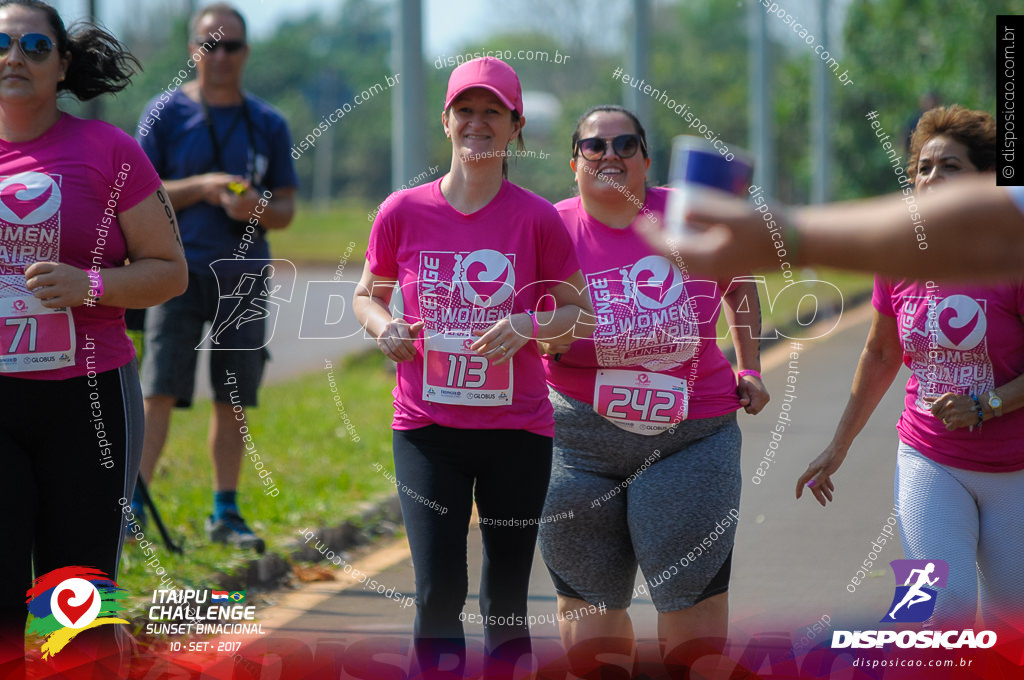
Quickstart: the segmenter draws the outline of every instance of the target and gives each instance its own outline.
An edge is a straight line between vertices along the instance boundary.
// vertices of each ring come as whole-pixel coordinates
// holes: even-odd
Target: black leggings
[[[0,533],[3,557],[0,561],[0,677],[7,677],[2,670],[22,656],[27,615],[26,593],[35,578],[62,566],[94,566],[116,579],[123,534],[121,498],[131,498],[140,462],[144,417],[135,360],[120,368],[89,376],[53,381],[0,376],[0,458],[7,482],[0,496],[0,516],[5,517]],[[121,628],[117,626],[101,626],[97,630]]]
[[[464,659],[464,633],[460,616],[468,595],[467,535],[475,495],[483,544],[483,562],[479,597],[487,654],[518,656],[531,650],[526,622],[528,591],[538,526],[550,475],[553,439],[525,431],[456,429],[433,425],[415,430],[394,430],[394,453],[399,495],[414,564],[417,612],[414,632],[417,657],[423,668],[435,666],[441,652],[452,652]]]

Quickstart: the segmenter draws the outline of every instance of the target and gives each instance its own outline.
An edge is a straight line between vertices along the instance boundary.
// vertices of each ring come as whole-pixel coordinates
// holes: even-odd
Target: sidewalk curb
[[[375,501],[367,501],[359,505],[356,514],[337,525],[312,529],[316,534],[320,543],[340,555],[353,548],[368,544],[382,537],[395,535],[402,525],[399,497],[397,493]],[[221,572],[215,574],[214,579],[223,590],[271,589],[281,586],[292,572],[293,564],[300,561],[315,562],[323,560],[323,555],[312,547],[295,538],[289,541],[282,547],[285,554],[270,552],[258,558],[249,560],[245,568],[232,575]]]

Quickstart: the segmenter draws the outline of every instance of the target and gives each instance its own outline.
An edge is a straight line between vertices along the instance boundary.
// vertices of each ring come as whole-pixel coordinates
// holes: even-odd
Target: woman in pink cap
[[[417,656],[423,669],[436,668],[441,653],[453,652],[464,658],[463,607],[468,593],[467,534],[475,496],[484,548],[480,601],[487,653],[513,662],[530,648],[526,618],[527,594],[538,524],[550,473],[554,424],[536,337],[561,338],[564,343],[593,329],[580,323],[581,312],[592,313],[572,244],[556,211],[547,201],[509,182],[505,159],[525,124],[520,83],[512,67],[489,56],[466,62],[451,73],[441,123],[452,144],[451,170],[438,181],[392,194],[383,204],[372,226],[364,271],[353,301],[356,314],[386,356],[397,362],[393,449],[401,503],[415,568],[417,612],[414,631]],[[400,289],[403,314],[394,317],[389,307],[396,282]],[[556,311],[534,311],[545,294],[554,297]]]

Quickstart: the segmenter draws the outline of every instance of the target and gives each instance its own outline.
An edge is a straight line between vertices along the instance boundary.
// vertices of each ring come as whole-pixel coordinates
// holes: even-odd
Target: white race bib
[[[69,308],[52,309],[43,306],[41,301],[33,296],[25,296],[0,298],[0,372],[22,372],[55,369],[74,365],[75,345],[74,322]]]
[[[447,337],[442,333],[424,336],[424,358],[423,399],[430,402],[475,406],[509,406],[513,401],[512,360],[498,366],[492,365],[489,359],[468,348],[475,341],[474,337]]]
[[[596,377],[593,404],[597,413],[624,430],[648,436],[659,434],[686,418],[688,410],[688,396],[686,380],[659,373],[627,370],[599,370]]]

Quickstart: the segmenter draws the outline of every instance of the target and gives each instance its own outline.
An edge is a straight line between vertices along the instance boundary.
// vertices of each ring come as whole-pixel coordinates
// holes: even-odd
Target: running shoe
[[[210,541],[234,546],[245,549],[254,549],[258,554],[263,554],[265,550],[265,542],[250,529],[243,518],[237,512],[227,512],[221,517],[216,519],[212,516],[208,517],[205,524],[206,533]]]

